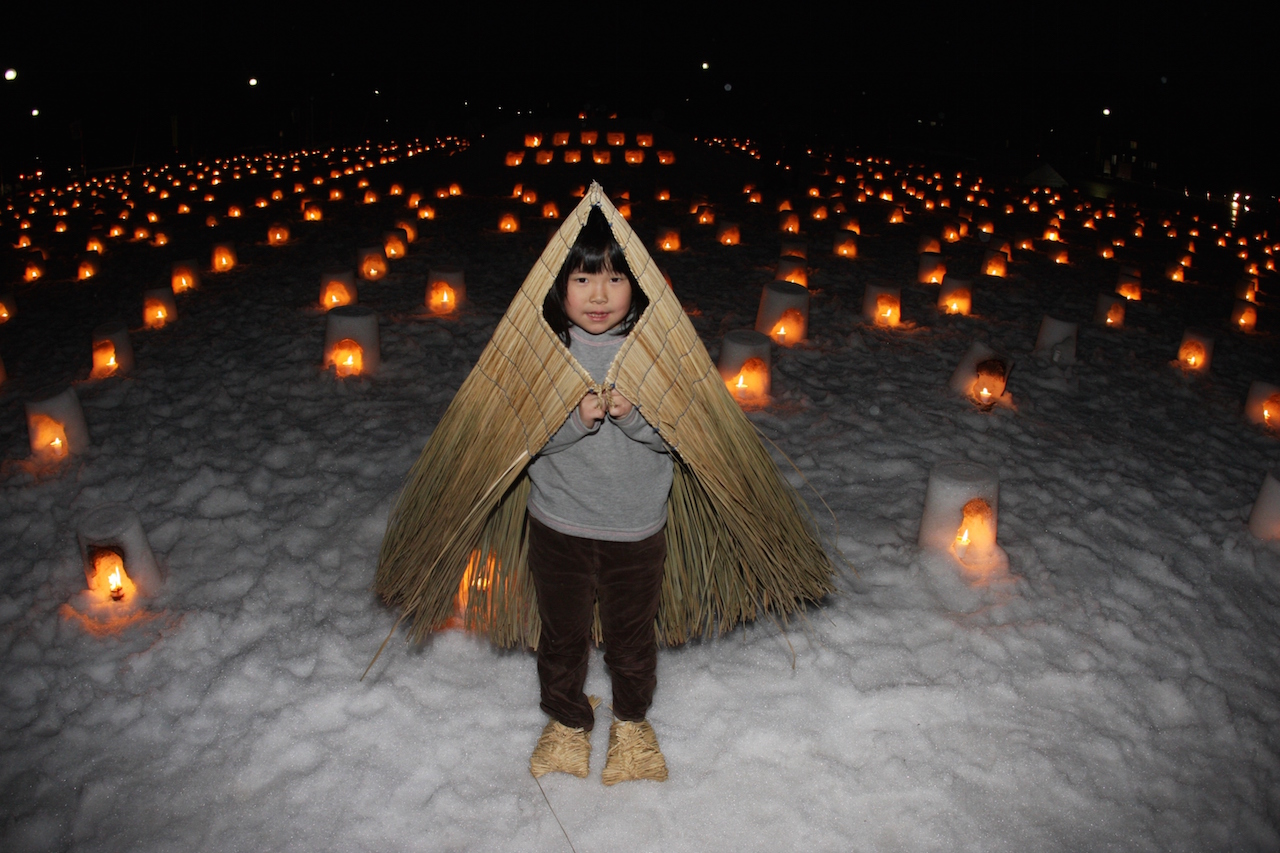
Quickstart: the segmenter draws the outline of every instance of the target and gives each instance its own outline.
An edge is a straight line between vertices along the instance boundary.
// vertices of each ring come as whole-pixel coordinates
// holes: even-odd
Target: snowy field
[[[951,210],[924,211],[889,167],[805,160],[784,174],[738,152],[658,135],[678,164],[502,166],[517,137],[447,157],[433,151],[312,187],[326,219],[302,223],[292,181],[249,176],[160,200],[134,182],[131,226],[156,209],[168,246],[109,239],[97,279],[73,281],[91,226],[108,226],[125,204],[107,188],[68,213],[62,235],[42,203],[27,232],[15,227],[28,199],[3,214],[3,280],[18,308],[0,332],[7,381],[0,385],[0,754],[0,850],[15,851],[499,850],[504,851],[1130,851],[1280,850],[1280,548],[1253,538],[1245,523],[1266,471],[1280,463],[1280,440],[1241,418],[1250,381],[1280,382],[1274,327],[1264,309],[1255,335],[1231,330],[1232,292],[1244,266],[1226,210],[1126,209],[1086,231],[1084,199],[993,193],[980,209],[947,181]],[[777,202],[789,197],[804,217],[812,301],[809,341],[774,353],[774,401],[749,417],[804,473],[790,473],[844,557],[836,595],[784,629],[767,622],[661,653],[653,722],[670,766],[670,782],[600,785],[609,715],[600,709],[590,778],[530,777],[527,760],[541,727],[534,659],[450,630],[415,648],[394,637],[363,682],[358,679],[396,619],[370,592],[384,523],[399,485],[546,239],[540,204],[574,205],[569,189],[595,178],[612,194],[629,188],[638,233],[679,225],[685,247],[659,257],[714,358],[724,331],[749,327],[780,252]],[[339,380],[320,366],[325,317],[316,306],[321,273],[347,268],[407,211],[391,182],[425,190],[436,214],[382,282],[360,282],[360,302],[379,311],[383,368],[376,377]],[[999,539],[1010,569],[984,578],[915,545],[930,469],[941,460],[980,461],[1000,472]],[[157,597],[122,607],[89,601],[77,543],[77,521],[91,508],[122,501],[137,511],[168,580]],[[961,207],[995,223],[997,237],[1039,236],[1059,208],[1071,264],[1054,265],[1043,249],[1016,251],[1005,280],[978,276],[985,246],[975,234],[942,248],[950,273],[976,279],[973,317],[939,315],[935,286],[915,284],[919,236],[936,236]],[[90,450],[53,469],[30,464],[24,405],[46,385],[74,380],[91,437]],[[178,298],[178,320],[162,330],[141,329],[141,291],[166,285],[171,262],[195,257],[207,271],[212,242],[234,240],[242,263]],[[946,390],[951,372],[974,340],[1012,357],[1011,406],[984,412]],[[1098,258],[1095,246],[1123,234],[1120,257],[1141,265],[1145,291],[1119,331],[1092,324],[1096,296],[1114,290],[1119,261]],[[88,382],[91,329],[115,317],[129,323],[138,366],[127,376]],[[421,306],[428,269],[447,263],[465,268],[469,301],[457,317],[429,317]],[[809,221],[808,186],[840,197],[862,226],[856,260],[831,254],[839,217]],[[1044,314],[1080,323],[1077,364],[1066,368],[1030,356]],[[904,327],[879,330],[859,316],[867,284],[902,286]],[[1208,375],[1188,378],[1171,363],[1188,325],[1216,339]],[[722,218],[741,223],[742,246],[721,246],[688,212],[699,191]],[[907,204],[907,222],[888,225],[888,202],[856,203],[858,174]],[[24,285],[20,233],[50,253],[46,278]],[[1186,283],[1163,278],[1194,227],[1201,231]],[[290,243],[266,245],[268,223],[289,221]],[[609,697],[598,652],[587,688]],[[540,191],[536,206],[509,197],[516,182]],[[499,214],[519,210],[522,230],[499,233]],[[286,197],[260,211],[252,199],[279,185]],[[382,194],[377,204],[359,204],[361,176]],[[433,190],[457,179],[464,195],[437,201]],[[759,184],[764,203],[748,205],[745,183]]]

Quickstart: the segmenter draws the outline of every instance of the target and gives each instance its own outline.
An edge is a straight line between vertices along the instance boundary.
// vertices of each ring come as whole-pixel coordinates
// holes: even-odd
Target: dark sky
[[[1038,7],[1035,22],[983,6],[942,20],[927,6],[897,4],[890,13],[856,4],[782,6],[763,19],[747,20],[741,6],[661,7],[650,5],[571,9],[568,23],[551,12],[503,14],[493,6],[472,14],[440,3],[405,10],[385,5],[347,20],[309,8],[294,19],[259,7],[256,24],[238,24],[226,7],[208,6],[208,25],[182,24],[140,12],[71,23],[31,12],[0,34],[0,66],[17,68],[18,80],[0,84],[0,176],[8,183],[21,171],[112,167],[150,160],[454,132],[476,134],[524,120],[562,119],[586,109],[690,132],[746,136],[777,146],[855,145],[876,154],[956,157],[980,168],[1029,169],[1041,158],[1072,178],[1096,169],[1106,154],[1125,151],[1156,168],[1143,176],[1173,190],[1278,192],[1280,176],[1270,135],[1279,77],[1269,69],[1271,20],[1205,9],[1174,20],[1168,10],[1131,5],[1124,10]]]

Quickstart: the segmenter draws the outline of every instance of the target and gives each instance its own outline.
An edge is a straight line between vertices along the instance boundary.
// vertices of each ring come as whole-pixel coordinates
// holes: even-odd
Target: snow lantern
[[[418,234],[417,225],[409,219],[402,219],[395,222],[395,228],[403,233],[405,242],[410,244],[416,242]]]
[[[175,297],[171,289],[152,289],[143,292],[143,325],[149,329],[159,329],[175,321],[177,317]]]
[[[1254,303],[1257,303],[1258,283],[1256,277],[1245,277],[1238,282],[1236,286],[1235,296],[1239,299]]]
[[[1107,294],[1099,294],[1095,311],[1095,323],[1110,328],[1123,328],[1125,313],[1124,299]]]
[[[740,241],[740,226],[735,223],[723,222],[718,225],[716,239],[722,245],[730,246],[739,245]]]
[[[841,217],[838,230],[850,232],[855,235],[860,235],[860,226],[858,218],[847,215]]]
[[[44,262],[39,259],[33,258],[28,260],[24,268],[23,279],[28,283],[36,281],[45,275],[46,268]]]
[[[779,227],[780,231],[790,234],[798,234],[800,230],[800,222],[798,214],[792,211],[784,211],[779,214]]]
[[[937,304],[938,309],[946,314],[969,315],[972,307],[972,288],[970,280],[947,276],[942,281]]]
[[[609,165],[612,159],[611,152],[606,149],[592,149],[592,159],[595,164],[600,165]]]
[[[89,447],[89,436],[82,409],[74,389],[69,386],[58,393],[25,403],[32,459],[43,462],[57,462],[69,456],[84,452]]]
[[[948,461],[936,464],[930,473],[918,538],[919,547],[949,553],[967,569],[984,573],[1000,566],[1006,559],[1004,552],[996,542],[998,523],[998,473],[988,466],[966,461]]]
[[[1003,251],[989,249],[985,252],[983,264],[983,274],[989,276],[1004,278],[1007,274],[1007,256]]]
[[[756,331],[767,335],[780,345],[790,346],[806,339],[809,308],[809,292],[805,287],[785,281],[776,280],[767,283],[762,291],[755,327]]]
[[[1248,422],[1262,425],[1273,431],[1280,431],[1280,387],[1272,384],[1254,380],[1250,385],[1245,405],[1245,417]]]
[[[1067,366],[1075,363],[1078,324],[1061,320],[1045,315],[1042,320],[1036,343],[1032,354],[1060,366]]]
[[[1118,278],[1116,289],[1116,293],[1127,300],[1134,301],[1141,301],[1142,297],[1141,284],[1140,279],[1128,274],[1121,273]]]
[[[807,260],[808,252],[808,244],[806,240],[800,239],[793,239],[791,240],[782,240],[780,246],[780,256],[785,257],[799,258]]]
[[[321,205],[317,202],[313,201],[309,201],[304,203],[302,211],[304,220],[310,222],[322,221],[323,217],[323,211]]]
[[[904,220],[904,212],[902,207],[896,205],[892,210],[887,220],[888,224],[901,224]]]
[[[234,268],[237,263],[237,258],[234,245],[230,243],[223,243],[221,244],[215,244],[212,250],[211,269],[215,272],[225,272]]]
[[[458,267],[442,267],[429,269],[425,301],[428,308],[435,314],[449,314],[457,310],[465,301],[466,289],[464,271]]]
[[[658,249],[662,251],[677,251],[681,248],[679,228],[663,228],[659,230],[655,243]]]
[[[945,260],[939,252],[924,252],[919,255],[917,282],[923,284],[940,284],[946,273],[946,265]]]
[[[514,233],[519,231],[520,225],[519,218],[515,213],[507,212],[502,215],[499,221],[498,227],[499,231],[506,233]]]
[[[657,155],[658,161],[660,165],[673,165],[676,161],[676,157],[674,152],[669,150],[658,150]]]
[[[617,147],[625,145],[626,134],[622,132],[611,131],[606,133],[606,144],[613,147]]]
[[[88,590],[99,594],[104,599],[128,604],[135,596],[148,597],[157,594],[163,582],[162,575],[136,511],[124,504],[106,504],[90,511],[79,521],[77,535]]]
[[[523,163],[524,157],[524,151],[508,151],[505,158],[505,165],[509,167],[518,167]]]
[[[1178,352],[1177,361],[1180,368],[1189,373],[1202,373],[1208,370],[1212,359],[1213,339],[1209,337],[1190,330],[1185,330]]]
[[[355,304],[358,300],[358,293],[354,273],[347,271],[338,271],[322,274],[321,279],[319,300],[321,308],[327,311],[331,309],[346,305]]]
[[[368,281],[377,281],[385,277],[388,271],[387,261],[382,245],[358,249],[356,267],[361,278]]]
[[[901,288],[868,284],[865,291],[862,309],[862,314],[865,321],[878,326],[893,327],[899,325],[901,312],[900,293]]]
[[[941,254],[941,244],[938,238],[927,235],[921,235],[918,242],[917,250],[918,254],[932,253],[937,254]]]
[[[287,225],[280,223],[275,223],[268,227],[267,238],[268,245],[277,246],[285,245],[288,242],[290,235]]]
[[[946,223],[942,226],[941,235],[942,240],[948,243],[954,243],[960,241],[960,232],[958,226],[953,223]]]
[[[771,349],[769,336],[753,330],[735,330],[727,333],[722,342],[718,364],[719,371],[733,397],[745,406],[767,404],[771,389]]]
[[[113,321],[98,326],[94,331],[92,337],[92,352],[93,366],[90,375],[90,379],[100,379],[131,371],[134,365],[134,357],[127,327],[123,322]]]
[[[1257,323],[1257,311],[1253,304],[1245,300],[1237,300],[1233,309],[1231,320],[1233,327],[1243,332],[1249,333],[1254,331]]]
[[[558,207],[554,201],[548,201],[543,204],[541,210],[542,219],[558,219],[560,215]]]
[[[975,341],[962,357],[947,385],[952,392],[964,397],[978,405],[987,408],[1006,396],[1007,379],[1012,366],[1008,359],[1001,356],[983,342]]]
[[[1249,531],[1259,539],[1268,540],[1280,539],[1280,476],[1274,471],[1269,471],[1266,475],[1260,491],[1253,506],[1248,522]]]
[[[857,258],[857,236],[851,233],[840,233],[834,238],[833,249],[833,253],[838,256],[848,258]]]
[[[385,256],[389,259],[399,259],[404,257],[407,253],[407,235],[399,228],[384,233],[383,238],[383,248]]]
[[[573,164],[580,163],[582,158],[581,151],[580,149],[566,149],[563,155],[563,159],[566,164]]]
[[[13,317],[16,312],[16,301],[14,295],[10,292],[0,294],[0,323],[6,322]]]
[[[781,281],[787,281],[807,288],[807,263],[805,258],[787,255],[779,258],[775,273],[775,279]]]
[[[326,369],[332,367],[338,377],[376,373],[380,365],[380,340],[378,328],[378,315],[371,308],[355,305],[346,305],[328,311],[324,349],[324,362]]]
[[[90,279],[99,274],[100,270],[99,264],[96,260],[86,258],[79,263],[77,270],[77,279],[82,281]]]
[[[635,144],[642,148],[649,148],[653,147],[654,137],[651,132],[637,132],[635,135]]]

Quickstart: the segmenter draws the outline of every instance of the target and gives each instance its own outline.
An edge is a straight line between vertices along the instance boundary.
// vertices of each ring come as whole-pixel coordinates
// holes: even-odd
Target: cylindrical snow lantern
[[[79,522],[77,536],[88,588],[114,600],[128,603],[134,594],[144,597],[154,596],[162,585],[163,577],[136,512],[125,504],[106,504],[90,511]]]
[[[1177,355],[1178,366],[1186,373],[1200,373],[1207,372],[1211,363],[1214,343],[1212,338],[1200,333],[1190,330],[1185,330]]]
[[[176,301],[172,289],[154,289],[143,292],[143,325],[149,329],[159,329],[177,320]]]
[[[1259,539],[1268,540],[1280,539],[1280,478],[1275,471],[1270,471],[1266,475],[1260,491],[1253,506],[1248,523],[1249,531]]]
[[[171,289],[173,293],[178,294],[191,290],[199,289],[200,283],[200,277],[198,265],[194,260],[174,261],[171,267]]]
[[[327,311],[341,306],[357,304],[358,300],[358,290],[356,285],[354,272],[349,271],[335,271],[321,275],[320,296],[320,305],[322,309]]]
[[[779,258],[775,274],[775,279],[807,287],[807,261],[802,257],[787,255]]]
[[[930,473],[918,538],[920,547],[949,553],[968,568],[981,570],[995,567],[1004,557],[1004,553],[997,543],[999,482],[997,472],[988,466],[966,461],[949,461],[936,464]]]
[[[1280,430],[1280,387],[1272,384],[1255,380],[1250,385],[1245,405],[1245,419],[1250,423],[1262,425],[1272,430]]]
[[[440,266],[429,269],[425,301],[427,307],[435,314],[448,314],[454,312],[465,302],[466,292],[465,275],[463,269],[459,267]]]
[[[936,252],[922,252],[919,256],[917,282],[923,284],[940,284],[945,276],[946,272],[946,265],[945,260],[941,254]]]
[[[134,366],[134,356],[127,326],[121,321],[112,321],[98,326],[92,333],[92,345],[93,365],[90,378],[99,379],[118,374],[130,372]]]
[[[1110,328],[1122,328],[1124,324],[1125,312],[1125,300],[1121,297],[1108,294],[1099,294],[1096,305],[1094,320],[1100,325]]]
[[[377,281],[385,277],[388,271],[388,263],[382,246],[373,246],[359,249],[357,253],[357,270],[361,278],[368,281]]]
[[[766,403],[771,392],[771,344],[769,336],[755,330],[735,330],[726,333],[722,342],[718,364],[718,369],[730,393],[743,404]]]
[[[868,284],[865,291],[862,312],[864,320],[877,326],[894,327],[900,324],[901,313],[900,288]]]
[[[1010,361],[982,342],[975,340],[963,356],[948,382],[948,388],[955,393],[968,399],[987,409],[1004,396],[1011,367]]]
[[[335,308],[328,312],[324,350],[324,362],[326,369],[332,367],[339,377],[376,373],[380,366],[380,342],[377,313],[367,306],[349,305]]]
[[[942,282],[936,307],[944,314],[969,315],[972,309],[972,284],[970,280],[957,278],[947,275]]]
[[[68,387],[52,395],[29,401],[25,405],[28,425],[31,454],[34,459],[44,462],[57,462],[71,455],[83,453],[89,447],[89,436],[82,409],[73,387]]]
[[[779,345],[788,346],[806,339],[810,297],[807,288],[785,281],[775,280],[765,284],[762,292],[755,325],[755,330],[770,337]]]
[[[1033,355],[1047,360],[1053,364],[1063,366],[1074,364],[1076,357],[1076,348],[1078,324],[1061,320],[1045,315],[1042,320]]]

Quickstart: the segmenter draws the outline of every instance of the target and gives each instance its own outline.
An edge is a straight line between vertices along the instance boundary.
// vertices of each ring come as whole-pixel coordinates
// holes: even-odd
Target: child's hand
[[[579,418],[588,429],[594,428],[597,424],[605,418],[606,414],[602,401],[596,393],[592,391],[587,393],[580,402],[578,409]]]
[[[610,403],[608,411],[609,416],[615,420],[620,420],[628,416],[634,408],[633,404],[619,393],[616,388],[611,391],[609,399]]]

